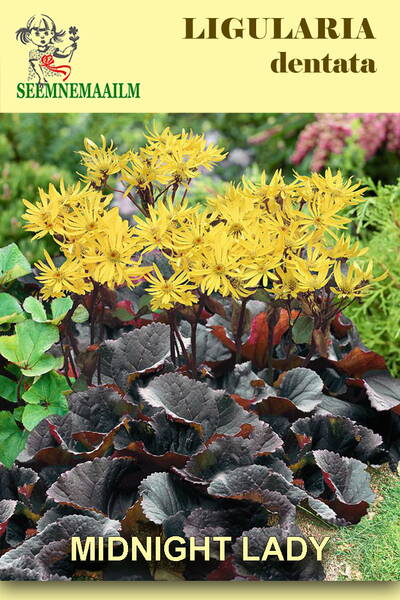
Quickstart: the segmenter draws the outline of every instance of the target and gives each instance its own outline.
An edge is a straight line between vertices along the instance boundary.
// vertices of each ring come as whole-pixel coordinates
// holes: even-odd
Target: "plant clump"
[[[400,384],[387,373],[384,359],[361,344],[355,325],[342,314],[348,305],[367,295],[385,273],[375,276],[365,248],[351,242],[347,229],[352,220],[341,213],[364,202],[362,187],[329,171],[285,180],[279,171],[254,183],[248,177],[201,203],[191,202],[191,182],[226,157],[223,150],[186,131],[176,135],[167,130],[149,133],[145,147],[121,154],[103,138],[100,146],[87,139],[81,157],[85,170],[79,184],[41,189],[38,203],[26,202],[25,227],[36,240],[52,236],[60,254],[37,261],[32,272],[21,257],[0,261],[0,305],[1,409],[0,452],[2,485],[0,578],[8,579],[56,580],[85,578],[108,580],[179,579],[183,580],[248,579],[275,580],[324,579],[323,568],[310,547],[306,558],[296,562],[274,560],[259,564],[242,559],[243,539],[254,550],[272,535],[285,547],[290,536],[300,536],[295,516],[299,510],[338,528],[360,522],[374,498],[367,467],[388,463],[395,470],[400,453]],[[164,557],[148,561],[71,560],[71,538],[92,536],[137,538],[194,538],[198,544],[213,536],[228,536],[227,555],[221,563],[212,548],[210,558],[173,562]],[[120,216],[117,201],[124,194],[136,208],[131,222]],[[32,339],[30,352],[20,340]]]

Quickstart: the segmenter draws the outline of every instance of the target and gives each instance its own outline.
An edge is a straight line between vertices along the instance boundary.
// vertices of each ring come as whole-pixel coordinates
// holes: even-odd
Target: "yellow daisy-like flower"
[[[336,231],[338,229],[344,229],[347,224],[351,222],[351,219],[341,216],[337,214],[341,207],[332,197],[317,193],[314,197],[312,201],[308,202],[307,207],[307,212],[296,211],[296,216],[300,224],[314,227],[317,231],[329,233],[334,239],[338,238]]]
[[[220,148],[213,144],[207,144],[204,135],[196,135],[191,132],[187,132],[183,129],[180,134],[174,135],[169,128],[165,128],[160,134],[157,131],[151,132],[147,135],[148,145],[142,150],[146,155],[150,156],[154,155],[158,157],[168,172],[170,181],[178,183],[185,182],[201,174],[200,168],[210,170],[218,162],[222,161],[226,156],[223,148]]]
[[[85,263],[92,277],[101,284],[105,284],[112,289],[120,285],[126,285],[130,288],[136,285],[136,280],[143,276],[151,267],[140,267],[140,261],[133,261],[133,255],[136,253],[137,247],[136,239],[125,236],[123,231],[118,228],[114,230],[108,231],[107,235],[101,234],[93,239],[85,257]]]
[[[299,272],[304,271],[304,272],[311,271],[324,271],[328,269],[333,265],[333,261],[327,254],[323,246],[319,245],[314,246],[308,245],[305,252],[301,256],[293,256],[291,259],[291,263]]]
[[[274,281],[272,286],[269,290],[274,296],[277,299],[281,299],[294,298],[302,291],[299,285],[298,279],[296,277],[293,269],[288,268],[287,270],[282,269],[281,267],[277,267],[276,272],[277,277],[278,275],[278,281]]]
[[[346,205],[354,205],[365,200],[362,196],[364,192],[369,189],[367,187],[361,188],[359,183],[353,185],[351,178],[346,181],[343,178],[340,170],[333,176],[331,169],[327,168],[324,175],[317,173],[313,173],[309,178],[311,185],[315,186],[318,190],[337,198],[340,198]]]
[[[329,282],[331,275],[330,265],[325,264],[317,270],[310,270],[305,267],[301,268],[301,263],[295,263],[291,271],[298,283],[299,292],[311,292],[322,289]]]
[[[151,273],[146,274],[145,278],[150,284],[147,290],[151,297],[151,306],[153,310],[162,309],[170,309],[176,304],[182,304],[188,306],[197,303],[198,299],[192,291],[196,286],[187,282],[186,274],[180,272],[176,272],[170,278],[165,278],[156,264],[154,264],[153,269],[155,274]]]
[[[241,264],[241,276],[247,287],[257,287],[259,286],[268,287],[270,280],[276,280],[278,279],[274,272],[277,267],[282,264],[284,247],[281,239],[272,235],[262,235],[258,238],[251,238],[240,243],[243,258]]]
[[[333,247],[325,249],[326,255],[333,259],[346,259],[357,258],[365,254],[368,250],[368,248],[361,248],[359,242],[351,243],[350,237],[346,237],[343,233],[341,236]]]
[[[189,216],[176,231],[171,241],[170,246],[178,253],[195,249],[197,249],[207,243],[207,234],[210,230],[211,222],[209,216],[206,212],[201,213],[197,212]]]
[[[334,267],[334,275],[336,286],[331,287],[332,292],[340,298],[350,298],[350,299],[362,297],[366,294],[373,283],[385,279],[387,276],[387,272],[375,278],[372,277],[372,261],[370,261],[365,270],[355,263],[349,265],[346,273],[346,268],[343,267],[340,262],[337,262]]]
[[[122,157],[117,154],[112,141],[108,147],[105,137],[101,135],[102,144],[101,147],[87,137],[84,141],[85,151],[77,152],[82,156],[81,161],[87,170],[86,175],[81,175],[82,179],[86,180],[99,186],[110,176],[119,172],[125,165],[127,159],[125,155]]]
[[[40,201],[34,204],[24,199],[23,202],[27,209],[26,213],[21,217],[28,222],[24,225],[24,229],[35,233],[32,239],[39,239],[44,237],[48,234],[54,235],[59,234],[63,234],[64,230],[63,219],[65,213],[59,195],[54,186],[50,183],[48,194],[40,187],[39,190]]]
[[[138,245],[140,245],[147,252],[157,248],[162,248],[166,244],[168,245],[170,238],[170,232],[171,220],[166,213],[155,209],[150,206],[149,209],[149,216],[146,218],[135,216],[136,225],[134,229]]]
[[[199,284],[202,291],[209,294],[214,292],[218,292],[223,296],[232,295],[235,299],[247,293],[239,282],[240,278],[240,258],[234,250],[235,240],[228,237],[224,232],[222,228],[215,228],[210,237],[210,246],[200,249],[193,258],[193,266],[190,270],[190,275],[192,280]]]
[[[79,295],[85,294],[93,289],[93,285],[88,279],[88,275],[85,270],[79,262],[74,260],[67,260],[59,267],[56,266],[46,250],[44,252],[47,264],[40,260],[34,265],[40,272],[37,278],[43,285],[41,293],[44,299],[62,297],[69,293],[75,293]]]
[[[261,203],[268,204],[270,200],[285,200],[293,197],[296,190],[296,182],[289,184],[284,181],[281,170],[276,170],[268,184],[267,182],[267,176],[264,170],[262,173],[259,184],[256,184],[243,177],[242,182],[243,180],[244,189],[250,193]]]
[[[268,231],[277,235],[285,250],[293,252],[293,251],[303,247],[310,241],[312,234],[307,225],[307,224],[295,219],[288,217],[281,209],[272,215],[268,214],[265,217],[265,226]]]
[[[228,235],[232,235],[238,238],[246,238],[251,230],[257,223],[260,217],[259,211],[250,203],[243,201],[240,203],[232,203],[228,205],[217,205],[216,209],[212,216],[212,218],[222,221],[226,226],[226,231]]]
[[[170,179],[168,168],[163,163],[158,155],[150,155],[146,156],[143,152],[139,153],[131,152],[128,163],[122,171],[121,175],[123,182],[127,185],[124,196],[126,195],[134,188],[145,190],[154,184],[161,185],[168,183]]]
[[[216,214],[227,209],[231,206],[241,206],[243,211],[250,211],[260,207],[260,203],[258,203],[254,196],[244,189],[243,185],[240,184],[236,185],[231,182],[225,185],[224,193],[207,199],[207,208]]]
[[[81,182],[76,182],[78,183],[66,186],[62,178],[60,181],[60,190],[59,194],[61,203],[66,206],[73,208],[82,203],[86,200],[88,193],[90,189],[90,184],[88,184],[81,189]]]
[[[82,237],[88,234],[93,234],[98,228],[104,213],[105,209],[110,203],[112,199],[112,194],[104,197],[102,193],[94,190],[88,192],[85,201],[77,208],[65,218],[65,235],[70,240],[74,240]]]

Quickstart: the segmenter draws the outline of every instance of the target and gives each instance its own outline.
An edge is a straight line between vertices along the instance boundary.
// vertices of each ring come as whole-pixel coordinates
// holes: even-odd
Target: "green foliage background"
[[[67,184],[74,179],[79,168],[79,155],[75,152],[83,147],[83,138],[87,136],[98,142],[101,134],[114,141],[121,152],[143,143],[143,131],[147,128],[170,126],[173,130],[192,129],[197,133],[204,133],[231,153],[231,157],[195,186],[191,197],[200,203],[206,196],[221,190],[224,180],[239,180],[244,172],[250,172],[256,178],[264,168],[268,174],[279,168],[289,176],[294,168],[290,160],[300,131],[315,117],[311,114],[249,113],[183,114],[96,114],[0,114],[0,247],[15,241],[31,262],[42,256],[44,247],[54,254],[57,248],[48,241],[30,242],[30,235],[22,229],[23,198],[33,201],[37,199],[38,186],[47,188],[49,182],[57,183],[62,176]],[[357,141],[357,123],[355,119],[353,135],[340,155],[331,155],[329,165],[334,169],[340,168],[346,176],[353,175],[369,185],[369,201],[357,209],[353,236],[370,248],[368,256],[376,262],[375,273],[388,270],[389,276],[377,285],[374,292],[361,303],[350,306],[346,313],[355,321],[365,345],[385,356],[393,376],[400,376],[399,342],[400,338],[400,266],[399,256],[400,242],[400,178],[400,156],[382,151],[367,163]],[[308,155],[296,169],[300,173],[309,173],[310,159]],[[262,139],[266,129],[270,133]]]

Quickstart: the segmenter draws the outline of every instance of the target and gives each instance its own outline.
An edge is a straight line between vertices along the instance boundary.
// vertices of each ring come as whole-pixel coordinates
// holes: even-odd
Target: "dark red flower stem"
[[[176,362],[177,358],[175,351],[176,342],[175,338],[174,329],[173,318],[172,311],[167,311],[168,318],[170,329],[170,351],[171,359],[174,365],[176,366]]]
[[[90,319],[90,345],[94,345],[95,341],[96,314],[98,298],[98,284],[93,281],[94,287],[91,293]]]
[[[70,379],[68,374],[69,366],[69,353],[68,353],[63,341],[63,335],[61,331],[60,332],[60,345],[64,360],[63,367],[64,376],[67,383],[70,388],[72,388],[72,383]],[[75,375],[75,370],[74,373]]]
[[[238,324],[235,337],[235,343],[236,355],[235,362],[238,363],[241,359],[242,338],[244,329],[246,310],[247,298],[244,298],[241,303],[241,306],[239,316]]]
[[[101,308],[99,322],[99,344],[102,344],[104,340],[104,318],[105,306],[103,301]],[[97,352],[97,381],[98,385],[101,385],[101,348],[99,348]]]
[[[204,295],[200,294],[197,312],[196,311],[195,321],[191,325],[191,351],[192,355],[191,359],[191,364],[192,372],[194,379],[197,379],[197,329],[198,325],[205,302],[204,301]]]

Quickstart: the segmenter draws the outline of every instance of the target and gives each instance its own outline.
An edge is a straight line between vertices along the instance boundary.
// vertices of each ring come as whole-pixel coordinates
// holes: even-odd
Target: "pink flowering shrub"
[[[337,114],[328,113],[316,115],[316,120],[305,127],[299,136],[291,161],[297,166],[311,151],[312,155],[311,170],[320,171],[327,163],[330,154],[340,154],[343,150],[347,140],[351,135],[356,134],[358,143],[363,150],[367,161],[371,159],[381,147],[391,152],[400,153],[400,113],[388,113],[384,114],[374,113],[357,113]],[[358,129],[354,130],[353,126],[356,119],[360,120]]]

